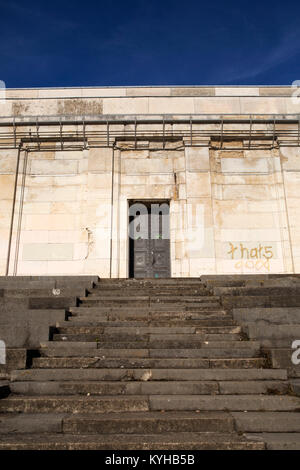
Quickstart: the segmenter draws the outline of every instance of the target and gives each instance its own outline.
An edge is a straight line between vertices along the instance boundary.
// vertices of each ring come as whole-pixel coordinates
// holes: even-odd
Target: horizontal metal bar
[[[19,126],[36,126],[37,118],[40,126],[48,126],[57,125],[61,122],[67,125],[82,124],[84,120],[85,125],[92,124],[133,124],[136,122],[143,124],[149,124],[166,122],[164,124],[185,123],[190,124],[191,118],[194,123],[203,123],[208,122],[213,123],[217,123],[222,121],[234,123],[248,123],[252,120],[253,123],[257,122],[264,123],[279,123],[297,123],[300,117],[299,114],[257,114],[252,115],[248,114],[203,114],[185,115],[181,114],[139,115],[86,115],[74,116],[70,115],[58,116],[10,116],[6,116],[0,117],[0,127],[13,125],[13,122]]]

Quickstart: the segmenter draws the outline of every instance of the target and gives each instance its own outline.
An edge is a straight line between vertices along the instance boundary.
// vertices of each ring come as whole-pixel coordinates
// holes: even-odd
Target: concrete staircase
[[[300,289],[297,277],[203,276],[199,278],[144,280],[101,280],[92,284],[73,306],[69,305],[63,317],[51,325],[49,341],[42,340],[38,349],[31,350],[27,358],[27,367],[10,371],[9,394],[7,381],[0,390],[0,449],[104,449],[108,450],[135,449],[300,449],[300,399],[297,395],[297,371],[290,375],[288,369],[275,364],[272,354],[277,345],[264,342],[261,330],[259,340],[249,325],[255,326],[255,308],[268,309],[268,318],[272,318],[272,309],[276,309],[275,318],[290,319],[283,311],[293,308],[293,327],[297,326],[297,302],[300,310]],[[31,308],[46,305],[51,309],[53,298],[31,286],[29,295]],[[250,309],[250,323],[242,308]]]

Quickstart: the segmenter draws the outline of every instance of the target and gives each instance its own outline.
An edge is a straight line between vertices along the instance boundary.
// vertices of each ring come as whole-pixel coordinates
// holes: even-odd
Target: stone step
[[[148,411],[150,412],[120,413],[108,413],[104,416],[98,414],[94,416],[85,414],[63,418],[63,432],[73,434],[87,434],[91,433],[96,434],[134,434],[138,433],[147,434],[159,434],[169,432],[234,432],[233,420],[229,413],[217,412],[204,412],[200,413],[186,412],[169,412],[163,413]]]
[[[149,325],[143,326],[133,327],[126,325],[118,326],[115,324],[112,326],[95,327],[85,326],[78,326],[68,325],[65,321],[65,327],[60,326],[58,327],[59,333],[85,334],[98,333],[110,335],[112,333],[119,333],[142,334],[163,335],[178,334],[178,335],[191,334],[240,334],[242,330],[241,327],[236,325],[232,326],[189,326],[179,325],[178,327],[174,326],[153,326]]]
[[[150,410],[155,410],[178,411],[182,410],[225,411],[229,410],[234,411],[300,411],[300,398],[285,395],[281,396],[255,395],[213,395],[209,396],[201,395],[197,396],[193,395],[188,396],[173,396],[153,395],[149,397],[149,404]]]
[[[19,396],[12,396],[0,400],[0,412],[5,413],[15,413],[19,412],[28,413],[100,413],[128,411],[158,411],[162,410],[169,411],[229,411],[291,411],[295,412],[299,411],[300,405],[300,398],[288,396],[248,395],[151,395],[146,396],[142,395],[114,396],[87,396],[83,397],[73,396],[33,396],[21,395]]]
[[[270,325],[268,322],[264,323],[248,323],[245,329],[251,339],[259,340],[263,346],[267,348],[270,347],[278,348],[291,347],[292,342],[296,339],[300,338],[300,318],[298,325],[292,324]]]
[[[131,296],[132,298],[141,297],[145,297],[153,299],[162,299],[169,298],[175,295],[176,299],[182,300],[184,298],[194,298],[195,301],[200,300],[203,298],[210,298],[214,296],[212,290],[206,289],[191,289],[181,288],[175,287],[177,288],[165,290],[143,289],[131,289],[107,290],[86,289],[87,295],[86,293],[82,294],[82,298],[83,297],[93,298],[91,299],[104,297],[107,299],[115,299],[117,300],[122,297],[127,297]],[[219,295],[214,297],[219,299]]]
[[[209,326],[203,327],[181,326],[178,327],[174,326],[167,327],[159,326],[137,326],[139,327],[121,326],[114,325],[112,326],[85,326],[87,325],[77,326],[71,325],[70,322],[65,322],[64,326],[60,325],[56,328],[59,334],[86,334],[88,335],[93,334],[100,335],[104,334],[109,336],[112,334],[141,335],[150,334],[154,335],[159,334],[163,335],[176,334],[180,335],[189,334],[237,334],[241,333],[241,327],[239,326],[229,327],[231,326],[221,327]]]
[[[263,286],[255,287],[214,287],[213,289],[214,295],[221,296],[267,296],[300,296],[300,286],[289,287],[277,285],[278,286],[268,287]]]
[[[147,302],[142,303],[140,302],[114,303],[107,301],[100,302],[99,300],[94,302],[88,300],[83,303],[80,300],[79,305],[79,309],[86,309],[88,308],[98,310],[98,313],[131,314],[137,314],[144,315],[150,312],[150,311],[157,314],[162,313],[169,315],[173,312],[179,313],[182,312],[204,314],[217,313],[225,311],[218,302],[187,303],[187,302],[182,303],[178,302],[175,304],[160,302],[151,303]],[[73,302],[69,307],[76,306]]]
[[[142,315],[151,311],[154,313],[165,313],[170,316],[170,312],[177,312],[177,314],[181,312],[204,314],[219,312],[223,312],[224,310],[221,305],[217,302],[189,303],[190,304],[177,302],[176,304],[160,303],[158,302],[149,304],[149,302],[140,303],[140,302],[116,303],[114,304],[108,301],[101,302],[99,301],[91,302],[87,300],[85,303],[79,302],[79,308],[84,310],[88,308],[98,310],[99,313],[108,313],[121,314],[123,313],[138,314]],[[78,304],[70,303],[70,307],[76,307]]]
[[[181,278],[159,278],[137,279],[131,278],[107,279],[101,278],[95,285],[96,288],[119,288],[122,286],[128,288],[133,287],[137,288],[141,287],[154,288],[158,288],[163,287],[170,288],[178,286],[186,286],[199,287],[204,287],[204,284],[199,277],[197,278],[187,277]]]
[[[38,281],[30,280],[23,281],[17,280],[14,283],[11,279],[9,280],[3,280],[0,276],[0,289],[21,289],[19,290],[28,289],[33,289],[37,290],[42,289],[62,289],[66,288],[73,289],[86,289],[90,290],[95,288],[95,283],[89,280],[73,281],[71,277],[67,280],[42,280]]]
[[[248,323],[260,321],[266,321],[272,324],[290,324],[288,325],[296,324],[300,325],[300,308],[293,307],[277,308],[276,307],[270,308],[266,308],[260,307],[258,308],[237,308],[233,309],[233,314],[234,318],[240,322],[244,323]]]
[[[247,438],[256,442],[264,442],[267,450],[300,450],[300,433],[288,432],[290,433],[283,433],[277,432],[279,433],[260,433],[256,434],[248,433],[245,434],[245,438]]]
[[[138,369],[102,369],[98,368],[76,369],[38,369],[16,370],[11,373],[11,382],[30,381],[46,382],[49,381],[129,381],[139,380],[146,381],[152,380],[157,381],[209,381],[213,380],[220,381],[230,381],[281,380],[287,380],[287,374],[286,370],[276,369],[258,369],[254,368],[242,369],[222,369],[218,368],[206,369],[192,369],[188,370],[182,369],[148,369],[144,370]]]
[[[98,303],[104,305],[108,303],[111,304],[128,303],[132,304],[135,303],[141,304],[141,306],[146,303],[150,304],[163,303],[187,303],[198,304],[215,303],[219,304],[219,296],[179,296],[175,295],[157,296],[148,296],[150,295],[142,296],[134,296],[130,295],[115,297],[117,296],[103,296],[91,295],[87,297],[81,297],[80,300],[84,306],[89,305],[94,305]]]
[[[100,382],[80,382],[76,381],[56,382],[31,382],[15,382],[11,383],[11,392],[15,395],[83,395],[87,396],[92,395],[114,395],[112,396],[124,395],[175,394],[181,394],[182,395],[219,393],[219,389],[218,382],[212,381],[184,382],[172,382],[162,381],[142,382],[138,381],[132,382],[116,381],[110,382],[106,381]]]
[[[123,314],[127,313],[142,314],[150,314],[150,312],[154,312],[161,311],[172,314],[177,315],[183,314],[186,310],[186,306],[182,305],[175,304],[171,305],[156,305],[150,308],[150,305],[138,305],[118,304],[114,306],[112,305],[100,305],[86,306],[82,304],[78,307],[70,307],[69,311],[74,315],[77,313],[98,314],[102,314],[117,313],[119,312]],[[219,307],[220,311],[222,309]]]
[[[159,334],[145,334],[115,333],[111,332],[110,334],[100,334],[102,333],[94,334],[81,333],[75,334],[53,334],[53,341],[69,341],[73,342],[80,341],[84,341],[91,342],[96,341],[100,343],[113,342],[129,342],[144,343],[148,342],[150,344],[161,341],[164,343],[170,342],[176,344],[199,343],[207,341],[218,341],[222,342],[231,341],[237,341],[241,340],[241,335],[237,333],[235,334],[208,334],[204,333],[192,334],[167,334],[163,335]]]
[[[189,281],[181,282],[167,282],[155,283],[147,281],[142,283],[138,282],[116,283],[117,284],[109,283],[95,283],[95,289],[100,290],[107,290],[134,289],[138,290],[139,289],[157,290],[164,289],[188,288],[195,289],[206,289],[205,284],[199,280],[196,282]]]
[[[80,287],[90,287],[98,285],[98,276],[88,276],[82,275],[84,276],[0,276],[0,288],[47,288]]]
[[[78,299],[77,296],[61,297],[63,296],[54,296],[50,297],[28,297],[28,308],[31,309],[67,309],[71,307],[76,307],[78,303]],[[16,298],[13,300],[19,300],[24,302],[22,297],[21,299]]]
[[[74,306],[70,306],[69,311],[72,315],[85,314],[112,315],[120,314],[125,315],[127,314],[139,316],[150,315],[170,315],[171,317],[186,318],[194,318],[197,314],[201,318],[209,319],[215,316],[219,318],[232,318],[232,315],[225,311],[220,305],[215,309],[210,308],[206,310],[202,308],[190,310],[188,306],[174,304],[170,305],[156,304],[152,306],[127,305],[105,306],[104,305],[88,306],[81,305],[78,307]],[[211,303],[209,305],[211,308]]]
[[[84,351],[97,350],[98,345],[96,341],[90,342],[60,342],[50,341],[40,342],[41,350],[44,348],[49,348],[63,350],[67,352],[69,348],[72,348],[72,350],[76,350],[79,354],[81,352],[79,351]]]
[[[129,287],[121,289],[112,289],[96,288],[88,291],[90,292],[89,297],[101,297],[99,296],[119,298],[118,297],[130,294],[134,296],[156,296],[161,297],[173,295],[175,292],[177,296],[207,296],[211,295],[210,290],[203,288],[193,288],[173,286],[172,288],[165,289],[145,288],[141,288]]]
[[[247,281],[242,279],[236,279],[238,280],[230,279],[208,279],[204,281],[203,281],[205,286],[209,288],[213,288],[220,287],[224,288],[225,287],[241,287],[245,286]],[[257,280],[256,282],[262,282]]]
[[[100,312],[95,311],[96,309],[91,308],[89,313],[88,309],[79,308],[76,312],[72,311],[71,316],[72,320],[76,319],[80,319],[80,321],[86,320],[107,321],[145,321],[174,322],[197,321],[227,321],[232,322],[233,318],[229,315],[223,315],[222,312],[211,311],[191,312],[173,312],[157,311],[153,312],[147,311],[135,311],[137,312],[130,311],[126,312],[119,309],[115,311],[109,312],[104,311]]]
[[[218,348],[223,349],[230,349],[234,348],[239,349],[246,349],[255,342],[243,341],[224,341],[202,340],[198,341],[174,340],[164,340],[160,339],[149,341],[103,341],[105,342],[97,341],[89,341],[85,335],[86,341],[66,340],[52,341],[51,343],[56,347],[65,344],[69,347],[78,344],[82,347],[81,345],[85,344],[96,345],[97,349],[116,349],[114,350],[123,349],[197,349],[201,348],[216,349]],[[40,343],[43,344],[49,344],[47,343]]]
[[[126,292],[122,294],[124,295],[116,296],[108,296],[97,294],[91,294],[88,296],[81,296],[80,301],[84,304],[86,304],[86,302],[90,301],[93,303],[100,302],[104,302],[106,301],[114,303],[114,302],[119,303],[126,303],[130,302],[141,303],[141,306],[144,302],[148,302],[150,301],[150,297],[147,293],[147,295],[136,295],[134,296],[126,293]]]
[[[103,396],[99,397],[93,396],[86,397],[78,396],[26,396],[12,396],[0,400],[0,413],[76,413],[100,413],[124,411],[145,411],[149,410],[149,405],[147,397],[141,396]]]
[[[280,278],[290,277],[290,275],[284,274],[207,274],[205,275],[201,275],[200,278],[201,282],[205,283],[210,282],[225,282],[225,283],[233,281],[241,281],[252,280],[254,279],[263,281],[271,278],[275,279]],[[292,276],[296,278],[298,276],[293,274]]]
[[[300,279],[289,277],[285,277],[287,278],[275,279],[268,279],[263,281],[255,280],[257,279],[249,280],[245,281],[245,287],[287,287],[291,288],[295,287],[299,287],[300,283]]]
[[[247,342],[249,347],[247,348],[219,348],[212,349],[207,347],[203,348],[185,349],[98,349],[92,348],[86,349],[73,347],[73,343],[69,343],[69,347],[65,348],[53,347],[41,348],[40,353],[42,357],[104,357],[108,358],[113,357],[121,357],[134,358],[138,357],[145,358],[150,357],[157,358],[161,357],[178,358],[190,357],[209,358],[221,358],[250,357],[248,358],[259,356],[260,347],[258,342]],[[55,343],[59,345],[61,343]]]
[[[176,327],[236,327],[236,322],[229,320],[225,320],[213,319],[209,320],[205,319],[195,320],[184,319],[180,320],[143,320],[135,321],[130,320],[126,321],[99,319],[87,315],[83,316],[68,317],[68,321],[57,322],[59,327],[78,326],[82,326],[117,327],[164,327],[162,328]]]
[[[15,414],[11,413],[1,415],[1,423],[0,436],[12,434],[50,433],[81,434],[135,434],[138,432],[146,434],[159,434],[167,432],[234,432],[233,419],[228,413],[218,412],[204,412],[196,414],[192,412],[168,412],[164,413],[147,411],[149,412],[141,412],[105,413],[105,415],[81,414],[74,415],[49,413],[48,415],[39,413],[35,414]]]
[[[167,303],[174,304],[172,303],[186,304],[187,306],[192,305],[197,306],[197,305],[201,306],[203,304],[209,304],[209,303],[218,305],[220,307],[220,296],[205,295],[207,296],[201,295],[203,296],[192,295],[178,296],[173,294],[168,296],[162,296],[156,295],[149,296],[150,302],[150,306],[159,303]]]
[[[115,286],[116,288],[120,286],[139,286],[143,285],[147,287],[151,286],[174,285],[189,285],[187,284],[196,285],[200,285],[204,282],[198,277],[182,277],[180,278],[159,278],[145,279],[123,278],[102,278],[97,282],[96,286],[111,286],[111,287]]]
[[[287,412],[257,412],[241,413],[237,412],[232,414],[235,421],[236,430],[240,432],[264,432],[277,433],[296,432],[300,433],[300,417],[299,413]]]
[[[174,369],[188,369],[211,368],[251,368],[262,367],[267,364],[263,358],[239,358],[219,359],[186,358],[114,358],[92,357],[45,357],[33,359],[33,368],[45,369],[66,368],[103,368],[139,369],[161,369],[165,368]]]
[[[275,295],[269,296],[265,296],[261,295],[259,296],[222,296],[222,304],[223,308],[227,309],[234,308],[241,308],[245,307],[249,308],[254,307],[263,307],[267,308],[278,307],[300,307],[300,295],[286,296]]]
[[[26,368],[27,358],[27,350],[24,348],[11,348],[7,347],[5,353],[5,364],[0,364],[0,374],[3,373],[9,373],[9,370],[19,368],[17,369],[22,369]],[[3,329],[1,328],[0,332],[3,332]],[[1,354],[2,352],[2,346],[1,348]],[[13,324],[12,327],[13,329]]]
[[[300,365],[294,364],[292,361],[292,354],[294,350],[291,347],[291,342],[288,348],[272,348],[268,349],[271,366],[274,368],[283,368],[287,370],[289,377],[295,379],[298,377],[300,380]]]
[[[25,437],[24,434],[62,433],[63,418],[68,416],[68,414],[45,413],[16,413],[18,414],[10,413],[7,414],[3,413],[0,416],[0,443],[6,434],[6,436],[12,435],[21,434],[20,439],[21,440]]]
[[[10,385],[11,392],[15,395],[104,395],[176,395],[224,394],[226,395],[265,394],[285,394],[289,392],[289,385],[287,381],[266,380],[248,381],[194,381],[147,381],[146,382],[136,381],[127,382],[121,381],[115,381],[111,382],[107,381],[99,382],[95,381],[87,382],[69,381],[21,382],[12,382]]]
[[[37,311],[39,312],[47,310],[50,314],[49,310],[55,311],[62,310],[66,311],[73,306],[76,308],[78,301],[76,296],[68,297],[57,296],[39,297],[27,297],[24,293],[24,296],[15,297],[11,297],[1,298],[1,312],[5,315],[16,314],[16,316],[25,315],[29,315],[33,314]],[[10,319],[3,317],[7,320]]]
[[[48,297],[52,298],[63,297],[70,297],[74,296],[78,297],[82,297],[86,295],[86,289],[82,287],[78,288],[78,287],[73,288],[71,287],[49,288],[14,288],[6,288],[2,289],[0,288],[1,297],[8,298],[14,298],[23,297],[27,298],[29,297],[33,298],[40,297]]]
[[[265,449],[265,443],[256,440],[252,441],[249,439],[239,436],[234,433],[187,433],[177,432],[175,433],[147,434],[134,434],[126,435],[122,434],[106,435],[81,435],[49,434],[37,436],[34,434],[29,435],[1,436],[0,445],[0,450],[110,450],[156,450],[154,449],[166,450],[261,450]]]

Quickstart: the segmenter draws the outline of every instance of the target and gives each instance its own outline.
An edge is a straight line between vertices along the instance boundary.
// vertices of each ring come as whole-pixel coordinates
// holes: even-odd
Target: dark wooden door
[[[163,207],[156,202],[152,203],[140,201],[146,208],[142,214],[138,213],[131,216],[130,220],[131,224],[130,237],[130,277],[139,278],[163,278],[170,277],[170,242],[169,219],[169,204],[164,202]]]

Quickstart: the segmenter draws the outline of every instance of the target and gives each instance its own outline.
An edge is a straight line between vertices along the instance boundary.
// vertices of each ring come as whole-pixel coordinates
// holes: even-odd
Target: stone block
[[[261,213],[257,214],[247,213],[242,213],[233,210],[232,214],[227,214],[223,216],[219,213],[218,221],[220,222],[220,228],[224,229],[228,228],[229,229],[247,229],[251,230],[258,229],[271,229],[276,227],[278,214],[277,212],[271,213]]]
[[[149,109],[147,112],[151,114],[192,114],[196,112],[194,105],[194,99],[190,97],[185,97],[179,98],[175,97],[165,98],[161,98],[149,97]]]
[[[245,97],[240,98],[240,105],[241,109],[240,110],[242,114],[284,114],[287,112],[286,107],[286,99],[283,97],[250,97],[252,98]]]
[[[260,321],[265,321],[270,323],[279,324],[300,324],[300,309],[291,307],[289,308],[284,308],[233,308],[233,315],[236,320],[244,323]]]
[[[17,157],[17,151],[15,150],[8,150],[4,151],[1,151],[0,156],[0,175],[13,174],[15,174],[16,169]]]
[[[13,195],[14,186],[14,182],[15,178],[14,175],[1,175],[0,173],[0,199],[3,200],[12,199]]]
[[[268,86],[264,87],[260,87],[259,90],[259,95],[262,96],[289,96],[294,92],[294,88],[290,87],[292,86],[280,87],[273,87]]]
[[[112,150],[108,148],[92,148],[94,149],[90,149],[89,153],[88,162],[88,171],[97,173],[98,172],[111,172],[112,164]]]
[[[126,88],[126,96],[169,96],[171,93],[171,89],[168,87],[157,87],[153,86],[155,87],[134,87]]]
[[[135,98],[122,98],[118,100],[111,98],[103,98],[103,114],[110,114],[114,115],[127,114],[147,114],[149,111],[149,105],[148,98],[137,97]]]
[[[90,173],[88,175],[88,181],[87,183],[89,191],[100,188],[105,190],[109,192],[111,191],[111,178],[108,177],[108,175],[102,173],[98,174]]]
[[[103,110],[103,102],[101,98],[90,98],[82,99],[78,97],[74,98],[64,98],[55,100],[57,104],[57,114],[62,115],[75,115],[80,116],[98,114],[102,114]]]
[[[84,260],[73,260],[71,261],[48,261],[47,264],[47,273],[51,275],[78,275],[78,273],[84,273]],[[90,273],[93,274],[98,274],[96,273]]]
[[[187,172],[186,177],[187,181],[186,183],[187,197],[211,197],[211,182],[209,173],[191,172]]]
[[[216,87],[215,90],[215,95],[218,96],[259,96],[259,88],[257,87],[245,87],[239,86],[237,87]]]
[[[25,220],[25,228],[28,230],[63,230],[67,227],[70,229],[75,229],[75,215],[71,214],[39,214],[37,215],[26,215]]]
[[[73,260],[73,245],[69,243],[60,244],[50,243],[45,244],[37,243],[33,243],[29,244],[23,244],[23,252],[22,259],[25,261],[36,261],[59,260]]]
[[[55,160],[71,160],[75,161],[76,160],[80,160],[88,158],[89,152],[90,151],[82,150],[75,151],[77,150],[72,151],[56,150],[57,151],[53,152]],[[48,153],[50,152],[44,152],[46,153],[44,154]]]
[[[198,87],[194,86],[196,87],[179,87],[171,88],[171,95],[174,96],[214,96],[215,94],[215,88],[211,87]]]
[[[209,151],[208,147],[199,148],[193,147],[186,147],[185,150],[186,161],[186,165],[188,170],[195,170],[208,171],[210,170]]]
[[[51,115],[58,115],[58,105],[56,99],[39,100],[33,99],[29,99],[25,100],[19,99],[21,100],[16,100],[11,103],[11,109],[12,115],[16,116],[28,116]],[[6,115],[11,115],[10,113]]]
[[[200,114],[222,114],[227,113],[236,114],[240,114],[241,110],[240,109],[240,97],[230,97],[232,98],[224,97],[218,97],[213,98],[194,98],[194,105],[195,113]]]
[[[296,99],[290,98],[292,97],[285,98],[286,108],[286,113],[291,114],[299,113],[300,111],[300,106],[299,91]],[[295,91],[295,89],[292,90]]]
[[[136,175],[140,174],[163,173],[168,173],[173,172],[173,164],[172,159],[168,158],[162,158],[164,159],[156,158],[151,158],[147,159],[130,159],[122,161],[122,173],[132,174]]]
[[[3,339],[5,336],[6,349],[6,353],[5,364],[0,363],[0,378],[3,373],[8,373],[13,370],[18,369],[25,369],[27,360],[27,353],[26,349],[22,348],[15,348],[7,347],[8,345],[7,339],[5,335],[5,326],[3,329],[2,335]],[[1,378],[0,380],[0,389],[1,387]],[[0,397],[1,395],[1,389],[0,391]]]
[[[300,149],[297,147],[280,147],[280,153],[282,157],[282,166],[284,170],[291,171],[291,170],[298,171],[300,170]]]
[[[273,163],[270,159],[264,158],[257,158],[253,159],[247,158],[222,158],[221,161],[221,168],[222,172],[252,173],[267,173],[273,170]]]
[[[81,91],[81,96],[84,97],[111,97],[115,96],[118,97],[122,96],[126,96],[126,89],[124,88],[110,87],[96,87],[98,88],[90,87],[86,87],[88,88],[83,88],[79,91]]]
[[[77,160],[38,160],[34,159],[31,163],[31,175],[61,175],[78,174],[78,164]]]
[[[258,184],[252,185],[247,184],[243,185],[236,184],[231,186],[229,185],[224,185],[222,189],[223,195],[223,199],[237,199],[235,200],[241,199],[258,200],[263,200],[275,198],[275,190],[265,185]]]

